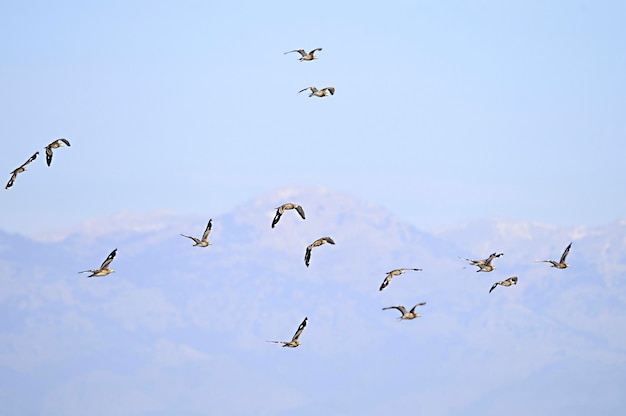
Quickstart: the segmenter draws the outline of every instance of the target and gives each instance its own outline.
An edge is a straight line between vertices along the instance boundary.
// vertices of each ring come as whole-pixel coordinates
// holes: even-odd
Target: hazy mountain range
[[[288,189],[264,195],[228,213],[206,212],[194,216],[167,212],[141,214],[124,213],[33,239],[0,231],[0,413],[4,415],[114,415],[227,414],[376,415],[394,412],[440,415],[618,414],[626,404],[626,283],[626,220],[599,227],[568,228],[499,219],[473,221],[433,233],[421,231],[375,205],[324,189]],[[114,247],[118,249],[111,276],[88,279],[76,272],[98,267]],[[460,257],[484,258],[494,251],[503,252],[492,273],[478,273]],[[289,201],[303,204],[308,219],[302,220],[293,210],[285,213],[274,230],[270,227],[276,206]],[[305,315],[310,319],[298,349],[287,349],[264,341],[290,339]],[[380,308],[400,304],[408,307],[425,300],[419,319],[397,323],[399,312]],[[214,219],[209,248],[198,248],[180,234],[200,236],[210,218]],[[400,266],[424,269],[396,277],[384,292],[377,290],[387,272]],[[309,269],[303,261],[306,246],[321,236],[331,236],[337,244],[314,248]],[[573,242],[566,270],[558,270],[536,260],[558,259],[568,243]],[[493,282],[517,275],[519,285],[488,292]]]

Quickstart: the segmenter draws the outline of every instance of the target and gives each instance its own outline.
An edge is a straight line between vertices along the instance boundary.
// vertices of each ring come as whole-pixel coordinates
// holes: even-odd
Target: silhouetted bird
[[[297,93],[300,93],[309,89],[311,90],[309,97],[315,96],[320,97],[324,97],[330,95],[334,95],[335,89],[334,87],[327,87],[320,90],[313,86],[302,89]]]
[[[13,171],[12,170],[10,179],[4,189],[8,189],[13,186],[15,180],[18,174],[23,172],[27,169],[24,167],[36,159],[39,153],[37,150],[24,164],[23,164],[19,167]]]
[[[306,248],[305,256],[304,261],[305,259],[305,265],[309,268],[309,264],[311,255],[311,250],[315,247],[321,246],[322,245],[326,243],[333,244],[334,246],[335,242],[329,237],[323,237],[316,240],[312,243]]]
[[[274,228],[279,221],[284,212],[287,210],[295,209],[298,213],[302,219],[306,219],[305,214],[303,209],[300,205],[292,203],[286,203],[278,207],[274,218],[272,224],[272,228]]]
[[[499,285],[507,287],[517,284],[518,278],[517,276],[513,276],[503,281],[495,282],[489,291],[490,294],[498,285]]]
[[[307,53],[306,52],[305,50],[301,49],[294,50],[287,52],[283,54],[288,54],[294,52],[298,52],[301,56],[298,61],[311,61],[319,58],[313,54],[317,51],[322,51],[322,48],[317,48]]]
[[[425,302],[421,302],[417,304],[411,309],[411,310],[407,312],[406,308],[402,305],[394,306],[383,308],[383,310],[394,309],[395,309],[399,310],[402,314],[402,315],[398,320],[398,321],[405,320],[409,320],[414,319],[421,316],[420,314],[415,312],[416,307],[425,305],[427,303]]]
[[[566,248],[561,257],[559,261],[560,262],[557,262],[553,260],[549,260],[537,261],[538,262],[547,262],[551,263],[552,267],[554,267],[558,269],[564,269],[568,267],[569,265],[565,263],[566,258],[569,253],[572,243],[570,243]]]
[[[108,268],[108,267],[115,257],[118,249],[114,249],[102,264],[100,268],[95,270],[87,270],[79,272],[80,273],[90,272],[92,274],[86,277],[98,277],[105,276],[109,274],[114,272],[114,270]]]
[[[387,274],[379,289],[381,291],[386,288],[394,277],[404,273],[406,271],[422,271],[422,269],[412,268],[402,268],[400,269],[395,269],[387,273]]]
[[[201,240],[199,239],[194,237],[181,234],[181,236],[188,238],[194,241],[195,244],[192,246],[206,247],[212,244],[212,243],[208,241],[208,237],[211,231],[212,225],[212,219],[210,219],[205,230]]]
[[[297,347],[302,344],[300,343],[299,338],[307,324],[307,317],[305,317],[303,321],[298,328],[291,340],[292,341],[266,341],[271,343],[284,344],[281,346],[286,347],[293,348]]]
[[[68,140],[64,138],[61,138],[54,141],[47,146],[45,147],[46,155],[46,161],[48,166],[50,166],[52,161],[53,155],[53,149],[55,149],[61,147],[64,143],[67,147],[71,146]]]

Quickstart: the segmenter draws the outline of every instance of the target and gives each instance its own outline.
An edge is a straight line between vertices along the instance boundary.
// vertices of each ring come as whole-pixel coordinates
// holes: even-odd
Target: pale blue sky
[[[0,198],[1,229],[31,235],[122,211],[143,212],[164,209],[185,213],[223,213],[265,192],[294,185],[325,186],[378,204],[422,229],[434,229],[469,219],[499,217],[564,225],[598,225],[624,217],[626,206],[624,184],[626,83],[625,4],[617,1],[334,2],[143,2],[137,1],[85,2],[10,2],[0,4],[0,34],[2,41],[0,133],[3,142],[0,163],[6,175],[55,138],[68,137],[73,147],[58,149],[51,169],[45,166],[43,154]],[[309,85],[336,87],[336,95],[323,100],[296,93]],[[324,47],[317,61],[300,63],[290,49]]]

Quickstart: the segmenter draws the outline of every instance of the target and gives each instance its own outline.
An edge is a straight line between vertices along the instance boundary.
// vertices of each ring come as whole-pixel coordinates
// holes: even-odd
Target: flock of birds
[[[107,257],[98,269],[82,270],[78,273],[90,273],[87,278],[107,276],[115,271],[109,267],[117,255],[117,247]],[[467,261],[469,265],[478,267],[477,272],[491,272],[496,268],[491,264],[495,259],[500,257],[504,254],[494,252],[485,259],[458,258]],[[270,227],[274,229],[286,211],[295,210],[302,219],[307,219],[302,206],[291,202],[283,204],[276,208],[276,212]],[[421,315],[415,311],[417,307],[423,306],[427,303],[422,301],[416,304],[408,311],[404,305],[396,305],[383,308],[383,310],[396,309],[401,313],[398,321],[415,319]],[[335,241],[331,237],[325,236],[317,239],[307,246],[305,250],[304,260],[305,266],[309,267],[313,248],[328,244],[334,245]],[[290,341],[267,341],[267,342],[280,344],[284,347],[295,348],[302,344],[299,339],[307,324],[309,317],[305,317]],[[207,247],[212,244],[208,239],[212,229],[212,220],[210,218],[201,238],[180,234],[184,237],[191,239],[194,247]],[[398,268],[388,272],[378,290],[381,291],[388,287],[394,277],[401,275],[408,271],[418,272],[423,270],[418,268]],[[51,166],[53,155],[53,150],[63,146],[71,146],[69,141],[64,138],[60,138],[45,146],[47,166]],[[7,190],[14,185],[17,175],[26,171],[26,166],[36,160],[39,154],[38,150],[27,161],[11,172],[11,176],[5,188]],[[559,261],[551,260],[542,260],[536,262],[546,262],[551,263],[551,268],[564,269],[568,267],[566,260],[573,243],[569,243]],[[310,90],[309,96],[323,97],[334,94],[335,87],[327,87],[320,90],[312,86],[300,90],[299,93]],[[293,50],[285,53],[298,52],[301,56],[299,62],[316,60],[315,52],[322,51],[322,48],[316,48],[307,53],[304,49]],[[509,287],[517,284],[518,276],[513,276],[501,281],[497,281],[490,287],[489,294],[498,286]]]
[[[45,147],[46,157],[46,162],[49,167],[52,162],[53,154],[53,150],[60,147],[64,145],[71,146],[68,140],[64,138],[59,138],[51,143]],[[8,189],[12,187],[17,177],[17,175],[26,171],[25,167],[36,159],[39,155],[39,151],[36,151],[27,161],[17,168],[11,172],[11,176],[5,188]]]

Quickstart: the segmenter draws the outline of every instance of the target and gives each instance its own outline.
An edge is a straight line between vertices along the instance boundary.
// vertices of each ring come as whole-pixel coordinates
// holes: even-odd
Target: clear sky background
[[[626,198],[623,166],[625,158],[626,58],[626,5],[619,1],[484,1],[346,2],[166,1],[52,2],[13,1],[0,3],[0,30],[2,54],[0,108],[1,165],[7,175],[35,152],[60,136],[69,139],[73,147],[57,149],[51,169],[46,166],[44,155],[19,176],[13,188],[0,194],[1,229],[31,236],[122,211],[142,212],[165,209],[183,213],[223,213],[270,190],[293,186],[325,186],[380,205],[422,229],[435,229],[469,219],[499,217],[563,225],[601,225],[624,217]],[[336,96],[319,99],[296,92],[311,85],[336,87]],[[291,49],[324,47],[317,61],[300,63],[297,54],[282,54]]]

